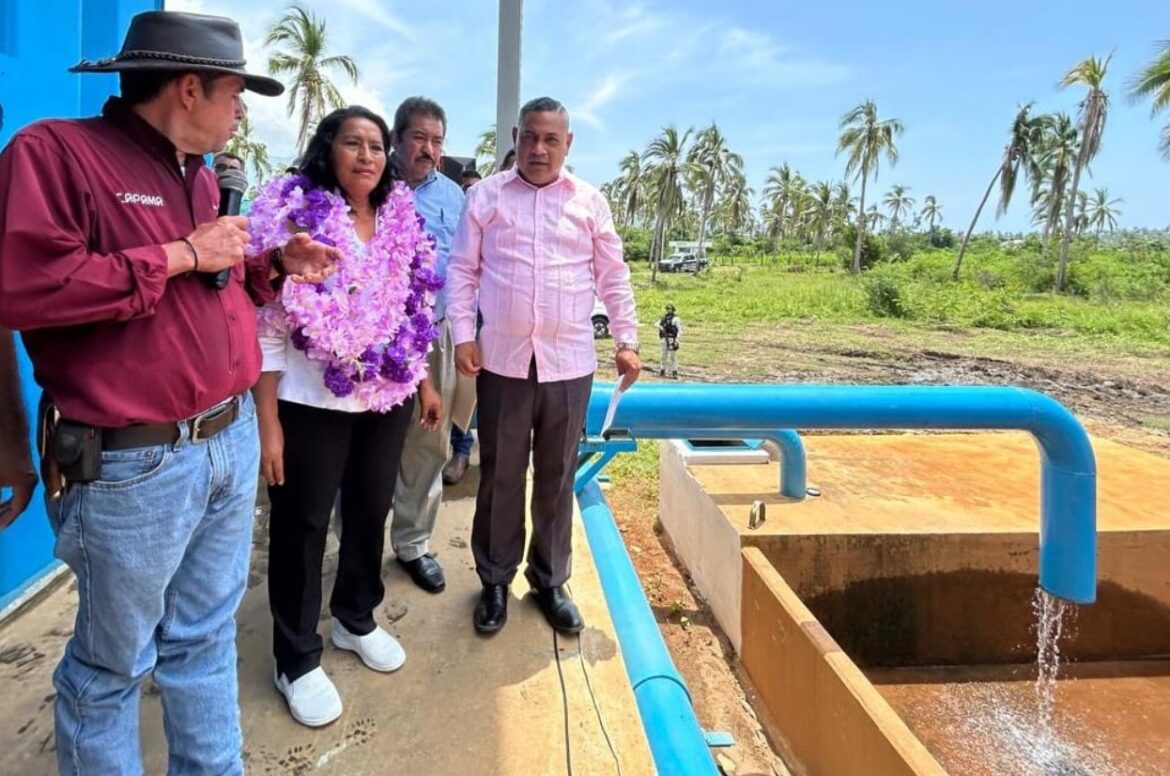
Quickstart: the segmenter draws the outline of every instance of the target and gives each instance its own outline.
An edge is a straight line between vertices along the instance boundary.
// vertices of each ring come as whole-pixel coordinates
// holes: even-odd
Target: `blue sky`
[[[1156,153],[1159,128],[1170,116],[1151,121],[1148,106],[1130,104],[1124,86],[1151,57],[1156,41],[1170,38],[1170,4],[1164,0],[1128,0],[1102,5],[1080,0],[1025,2],[958,0],[938,2],[827,0],[822,2],[658,0],[525,0],[521,99],[547,94],[566,102],[573,117],[575,140],[570,159],[577,173],[598,184],[615,176],[619,159],[631,149],[642,150],[663,125],[696,126],[718,121],[733,149],[744,155],[749,182],[759,191],[769,168],[786,162],[811,180],[840,180],[845,164],[834,154],[839,117],[864,99],[875,99],[881,116],[901,118],[907,129],[899,141],[901,160],[895,168],[882,167],[877,192],[904,183],[918,202],[933,193],[943,207],[945,226],[965,227],[997,164],[1016,105],[1034,100],[1039,111],[1075,111],[1081,93],[1057,88],[1062,74],[1087,55],[1115,53],[1107,82],[1112,102],[1104,143],[1084,190],[1104,186],[1123,199],[1121,225],[1163,228],[1170,223],[1170,165]],[[390,0],[309,1],[307,6],[327,19],[332,51],[354,55],[362,71],[358,87],[340,83],[346,98],[389,115],[402,97],[422,93],[441,101],[449,114],[447,153],[469,156],[480,133],[495,121],[496,3],[491,0],[458,0],[423,3]],[[253,68],[264,63],[261,38],[287,4],[281,0],[251,0],[247,4],[220,0],[168,0],[166,8],[232,15],[242,23]],[[277,158],[291,157],[296,127],[284,115],[285,99],[251,98],[257,132]],[[1012,230],[1028,228],[1026,197],[997,223],[986,213],[980,227]]]

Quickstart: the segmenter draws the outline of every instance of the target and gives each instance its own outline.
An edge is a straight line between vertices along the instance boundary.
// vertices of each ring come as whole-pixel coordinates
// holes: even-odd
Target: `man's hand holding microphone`
[[[232,267],[246,259],[249,245],[248,218],[239,215],[243,195],[247,188],[247,180],[239,170],[228,168],[218,174],[220,193],[219,218],[201,225],[188,236],[164,246],[168,260],[168,276],[189,272],[202,273],[212,288],[221,289],[227,286]],[[315,241],[307,234],[297,233],[274,256],[272,280],[284,273],[294,282],[311,283],[321,282],[332,274],[341,255],[338,249]]]

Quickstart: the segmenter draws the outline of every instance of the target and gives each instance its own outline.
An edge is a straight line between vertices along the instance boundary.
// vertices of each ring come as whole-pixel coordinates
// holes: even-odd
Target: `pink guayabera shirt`
[[[448,275],[448,313],[456,345],[476,340],[476,294],[484,321],[480,339],[483,369],[508,377],[526,379],[534,355],[540,383],[584,377],[597,369],[591,317],[596,296],[605,304],[615,342],[637,342],[637,320],[629,270],[622,259],[622,246],[606,199],[596,188],[566,171],[546,187],[536,188],[512,170],[489,177],[468,190],[466,205],[451,248]]]

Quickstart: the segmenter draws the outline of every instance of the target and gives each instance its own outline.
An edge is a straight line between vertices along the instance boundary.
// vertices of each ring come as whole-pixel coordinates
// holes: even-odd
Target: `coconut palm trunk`
[[[852,266],[852,273],[856,275],[861,273],[861,254],[866,223],[865,204],[865,198],[867,186],[867,176],[862,175],[858,214],[858,226]]]
[[[957,256],[955,265],[953,269],[952,276],[953,280],[957,281],[960,276],[961,267],[968,244],[982,212],[1003,171],[1003,167],[1001,166],[991,180],[967,230]]]
[[[704,247],[708,221],[712,205],[712,201],[714,190],[709,187],[705,194],[700,221],[698,240],[698,245],[696,255],[696,268],[695,275],[698,275],[702,269],[702,264],[700,259],[704,254]]]
[[[1067,278],[1067,263],[1072,233],[1075,225],[1076,215],[1076,201],[1081,173],[1083,167],[1082,160],[1079,156],[1073,172],[1073,177],[1067,200],[1065,219],[1065,225],[1061,241],[1061,246],[1055,284],[1055,289],[1058,293],[1063,291]]]

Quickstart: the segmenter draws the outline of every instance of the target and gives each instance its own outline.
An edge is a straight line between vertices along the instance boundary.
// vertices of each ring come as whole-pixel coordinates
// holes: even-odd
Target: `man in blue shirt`
[[[439,593],[446,587],[442,567],[427,551],[442,498],[442,471],[450,454],[451,412],[456,382],[452,336],[446,317],[446,291],[438,295],[434,315],[440,331],[429,356],[430,376],[442,399],[442,423],[432,431],[424,430],[416,417],[410,427],[403,452],[395,495],[391,532],[391,542],[399,564],[408,572],[415,583],[428,592]],[[446,113],[437,103],[424,97],[410,97],[396,109],[392,137],[393,163],[399,177],[413,189],[416,210],[424,218],[426,231],[434,236],[438,255],[437,272],[445,279],[451,241],[463,207],[464,195],[459,185],[438,171],[447,126]]]

